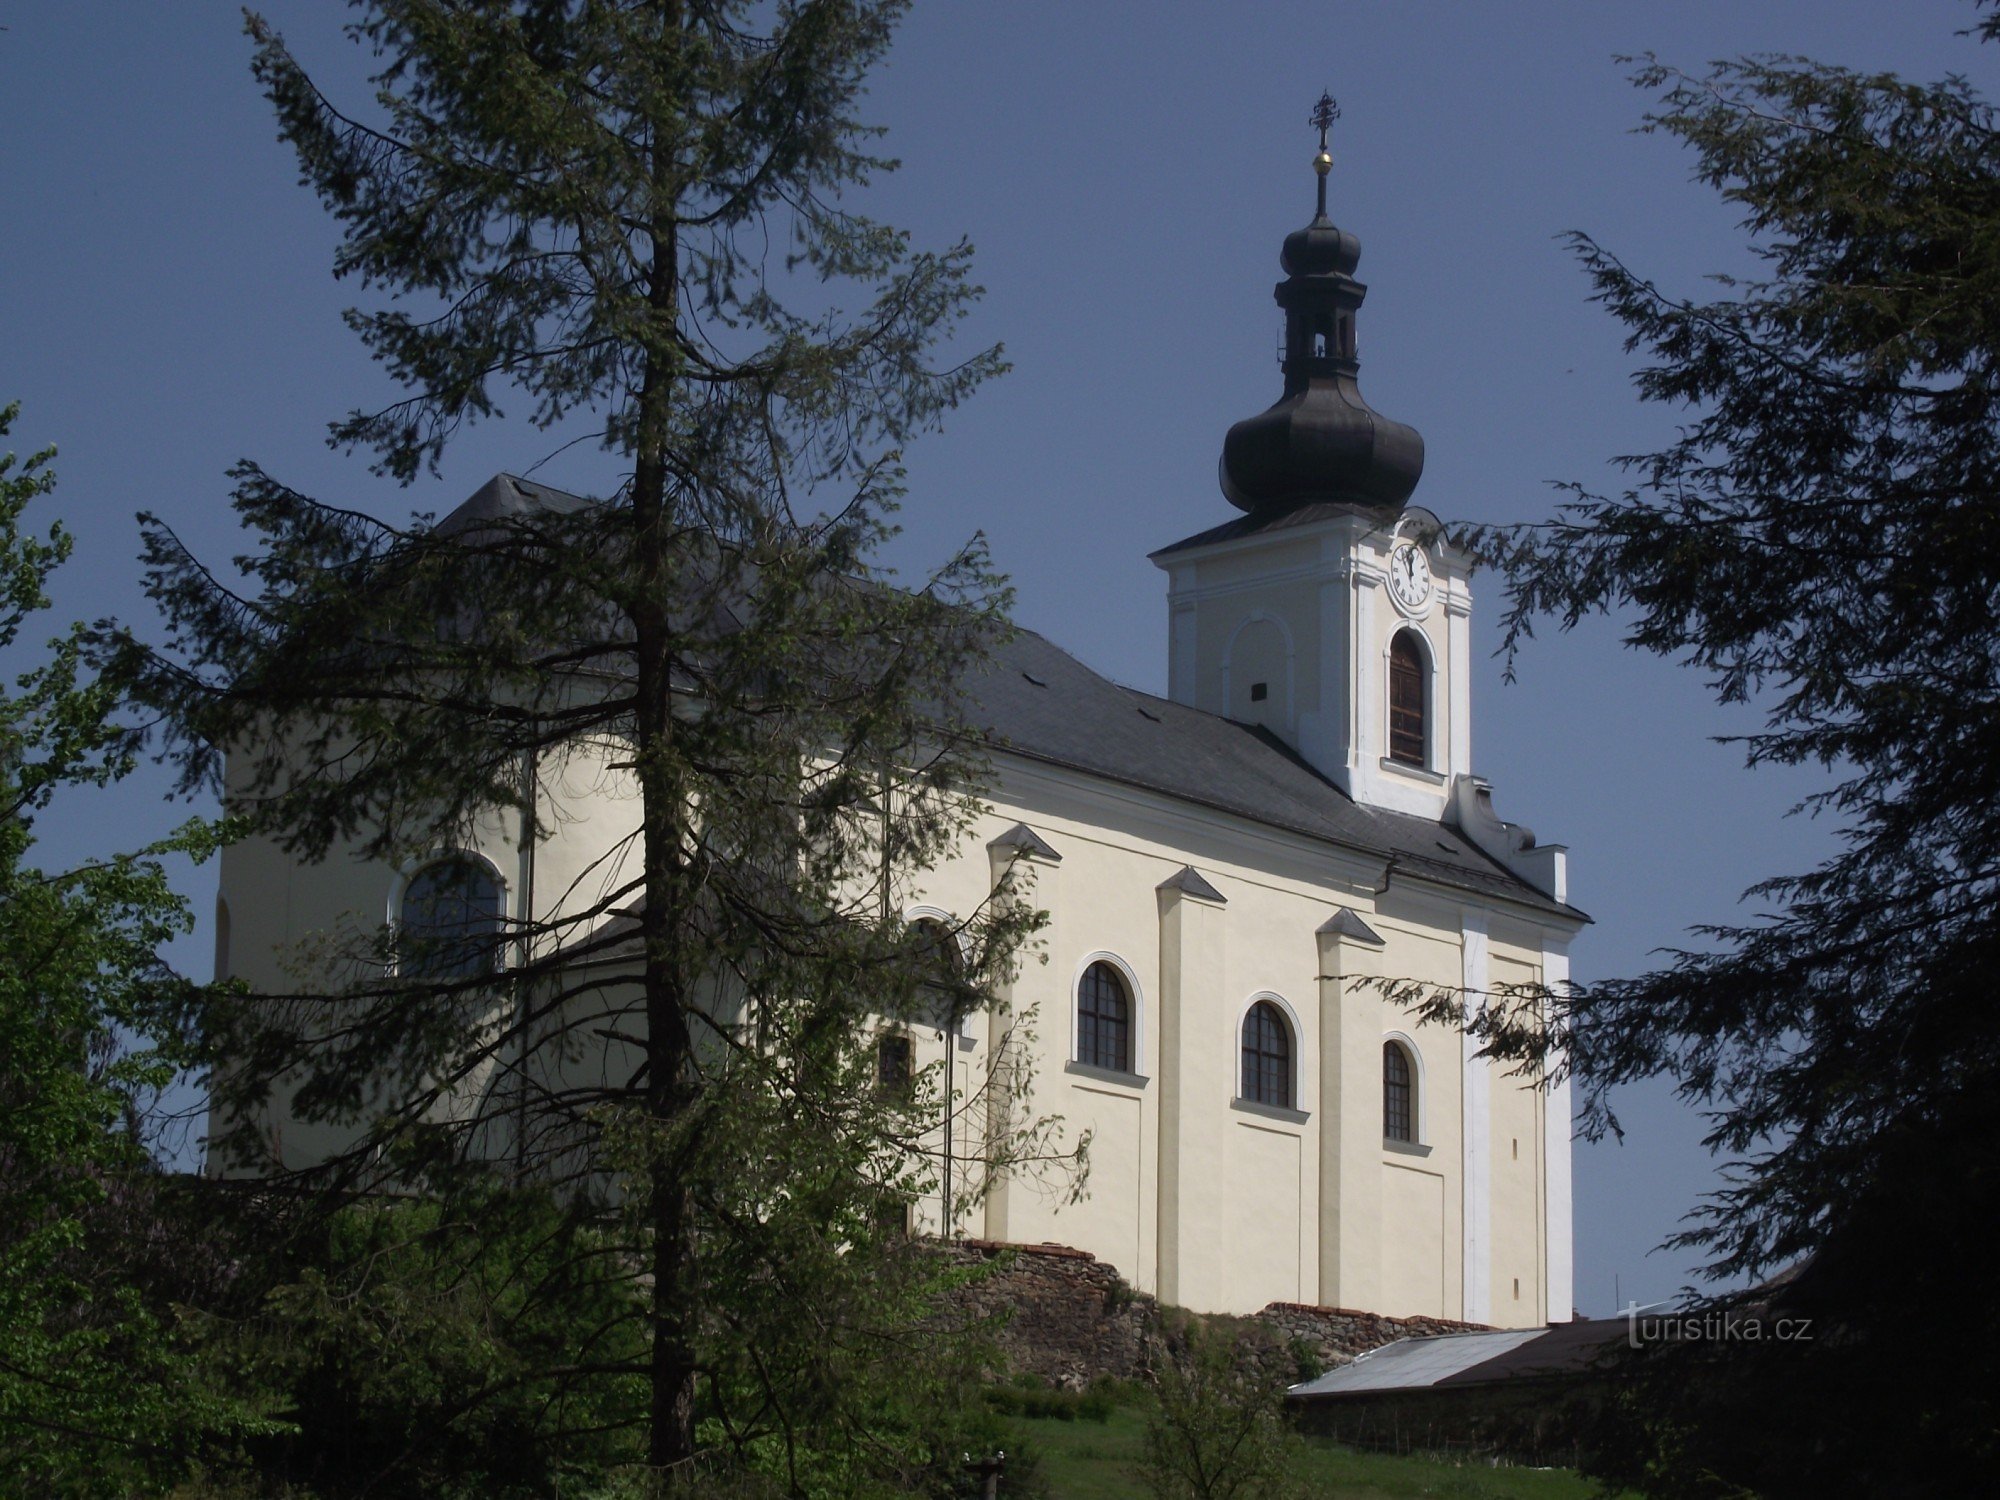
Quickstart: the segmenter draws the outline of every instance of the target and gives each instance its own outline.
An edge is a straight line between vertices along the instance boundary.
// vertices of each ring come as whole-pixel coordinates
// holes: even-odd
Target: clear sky
[[[1553,480],[1614,485],[1608,458],[1659,444],[1673,419],[1632,399],[1620,329],[1596,307],[1558,235],[1582,228],[1668,288],[1698,293],[1703,274],[1747,268],[1732,218],[1670,141],[1631,133],[1646,105],[1616,57],[1649,51],[1686,68],[1745,51],[1781,51],[1931,79],[1953,70],[1991,86],[2000,53],[1957,35],[1976,14],[1963,0],[1517,1],[1513,3],[936,0],[917,6],[868,102],[904,169],[872,190],[865,207],[935,245],[970,236],[988,295],[966,337],[1004,342],[1016,368],[916,449],[900,559],[913,570],[977,527],[1018,586],[1018,618],[1115,679],[1158,692],[1165,684],[1165,585],[1147,552],[1233,515],[1213,477],[1224,429],[1277,398],[1277,247],[1312,210],[1310,106],[1325,87],[1339,98],[1331,214],[1362,239],[1362,385],[1376,408],[1421,430],[1429,456],[1417,500],[1450,521],[1530,520],[1550,510]],[[210,557],[237,550],[223,470],[241,456],[320,497],[392,517],[450,508],[497,470],[523,471],[546,456],[548,440],[516,423],[467,432],[438,477],[401,491],[323,444],[326,422],[388,389],[338,317],[356,291],[329,276],[335,227],[304,188],[251,79],[238,7],[215,0],[0,0],[0,398],[24,401],[14,447],[60,446],[58,512],[81,536],[58,613],[151,621],[137,586],[135,511],[157,510]],[[1713,741],[1754,721],[1716,708],[1693,673],[1622,649],[1612,625],[1531,646],[1512,686],[1490,662],[1475,683],[1474,757],[1502,814],[1572,848],[1571,896],[1598,920],[1574,950],[1578,979],[1631,971],[1700,921],[1740,917],[1739,891],[1824,853],[1829,830],[1783,816],[1814,778],[1741,768],[1741,752]],[[1577,1147],[1577,1302],[1588,1313],[1670,1294],[1693,1275],[1688,1255],[1650,1251],[1715,1178],[1696,1117],[1656,1088],[1631,1093],[1625,1143]],[[44,824],[44,862],[130,844],[179,820],[151,774],[112,796],[69,802]],[[356,97],[363,72],[333,0],[274,0],[264,11],[336,97]],[[549,462],[536,477],[584,491],[605,483],[606,461],[580,449]],[[179,956],[205,974],[213,876],[188,875],[205,925]],[[1492,644],[1497,585],[1487,580],[1478,615]]]

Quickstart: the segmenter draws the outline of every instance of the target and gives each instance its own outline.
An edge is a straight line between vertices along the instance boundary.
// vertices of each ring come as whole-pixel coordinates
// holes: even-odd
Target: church
[[[1025,1052],[1028,1112],[1090,1135],[1088,1178],[1075,1198],[1023,1171],[948,1209],[938,1196],[915,1206],[916,1229],[1091,1251],[1142,1291],[1196,1311],[1246,1313],[1278,1300],[1525,1328],[1572,1315],[1570,1109],[1566,1086],[1540,1090],[1487,1063],[1462,1033],[1417,1022],[1385,1000],[1380,980],[1412,980],[1481,997],[1510,985],[1565,983],[1569,942],[1589,919],[1568,903],[1564,850],[1498,818],[1472,760],[1469,560],[1433,513],[1409,504],[1424,467],[1421,437],[1370,408],[1358,388],[1359,241],[1328,218],[1323,123],[1317,216],[1282,243],[1283,391],[1275,405],[1226,432],[1219,487],[1236,514],[1151,554],[1166,578],[1167,697],[1126,689],[1026,630],[1002,647],[977,692],[995,771],[980,825],[903,912],[948,923],[979,908],[1010,869],[1048,921],[997,1007],[954,1026],[883,1037],[884,1070],[941,1064],[969,1097],[1007,1044]],[[334,861],[305,867],[253,840],[222,857],[217,967],[259,986],[279,983],[280,954],[349,915],[399,917],[426,887],[427,871]],[[532,893],[566,890],[622,832],[620,808],[607,803],[597,818],[571,819],[524,857],[505,827],[452,855],[492,872],[482,899],[496,919],[545,918]],[[582,502],[530,482],[498,476],[443,524]],[[287,1162],[315,1150],[303,1126],[276,1148]],[[1030,1014],[1033,1037],[1009,1042],[1009,1017]]]

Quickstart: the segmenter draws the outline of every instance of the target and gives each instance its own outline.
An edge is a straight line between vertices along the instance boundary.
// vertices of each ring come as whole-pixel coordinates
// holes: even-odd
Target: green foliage
[[[1244,1359],[1236,1331],[1190,1319],[1155,1373],[1156,1409],[1147,1423],[1140,1473],[1150,1493],[1164,1500],[1223,1500],[1270,1495],[1292,1484],[1292,1453],[1297,1441],[1282,1419],[1283,1385],[1259,1372],[1256,1361]]]
[[[1325,1372],[1325,1366],[1318,1347],[1304,1337],[1295,1336],[1288,1343],[1287,1350],[1293,1361],[1295,1383],[1309,1382]]]
[[[179,1469],[209,1426],[229,1426],[231,1411],[185,1386],[174,1311],[133,1281],[154,1225],[155,1177],[144,1134],[149,1102],[197,1054],[190,1026],[197,991],[160,961],[158,948],[192,924],[161,863],[169,855],[204,857],[213,845],[210,830],[194,823],[157,845],[62,872],[33,865],[34,824],[65,792],[107,785],[131,768],[131,742],[114,718],[115,688],[89,674],[75,629],[36,652],[21,633],[49,603],[45,581],[69,554],[72,540],[58,523],[42,538],[24,528],[25,508],[54,489],[51,449],[18,464],[12,452],[0,457],[0,732],[0,1488],[43,1494],[112,1495]],[[5,439],[19,408],[0,409],[0,439]]]
[[[1635,80],[1660,98],[1646,125],[1690,147],[1697,176],[1737,209],[1762,274],[1684,299],[1585,236],[1574,242],[1596,293],[1643,356],[1638,394],[1676,411],[1680,437],[1659,451],[1623,459],[1634,487],[1611,497],[1576,491],[1550,524],[1478,538],[1509,579],[1508,649],[1549,618],[1566,628],[1595,612],[1617,612],[1631,644],[1704,670],[1719,700],[1754,705],[1764,724],[1741,740],[1750,763],[1824,767],[1827,784],[1806,806],[1836,826],[1838,851],[1819,867],[1752,887],[1758,918],[1701,929],[1704,944],[1649,973],[1497,1008],[1477,1024],[1495,1055],[1535,1062],[1550,1040],[1567,1048],[1591,1131],[1616,1130],[1610,1091],[1634,1079],[1666,1075],[1712,1122],[1707,1141],[1733,1168],[1676,1242],[1709,1250],[1716,1275],[1747,1276],[1810,1257],[1777,1306],[1821,1319],[1814,1344],[1668,1357],[1642,1430],[1606,1446],[1605,1463],[1665,1494],[1945,1493],[1976,1486],[1996,1451],[2000,1304],[1976,1257],[2000,1211],[1993,1145],[2000,1070],[1991,981],[2000,957],[2000,672],[2000,119],[1964,77],[1926,84],[1788,57],[1750,57],[1691,75],[1646,60]],[[1432,1015],[1462,1012],[1454,997],[1434,997]],[[1554,1004],[1547,1037],[1536,1013],[1543,998]]]
[[[1440,1457],[1359,1452],[1320,1439],[1306,1438],[1294,1445],[1291,1459],[1299,1493],[1351,1500],[1584,1500],[1607,1492],[1570,1471],[1491,1466],[1486,1460],[1464,1461]],[[1106,1426],[1029,1418],[1013,1440],[1031,1446],[1046,1484],[1065,1500],[1143,1500],[1154,1492],[1140,1473],[1151,1406],[1149,1398],[1116,1408]],[[1014,1494],[1010,1445],[1009,1476],[1002,1495]]]
[[[965,695],[1004,622],[1005,593],[977,537],[911,589],[875,562],[902,490],[901,448],[1003,367],[997,349],[935,357],[975,296],[966,245],[933,254],[854,212],[849,194],[888,167],[853,109],[905,6],[898,0],[612,0],[371,0],[349,32],[380,64],[366,117],[342,113],[255,16],[255,67],[303,173],[344,230],[335,268],[378,300],[348,320],[405,394],[334,425],[334,438],[406,483],[434,465],[454,432],[517,397],[531,426],[600,441],[628,471],[610,496],[533,496],[468,526],[394,525],[298,493],[248,462],[237,468],[236,508],[255,535],[240,592],[149,521],[149,587],[170,621],[164,651],[112,632],[103,643],[160,718],[189,787],[227,787],[252,834],[305,861],[358,856],[391,865],[503,826],[528,854],[574,817],[630,817],[625,848],[545,908],[511,915],[492,972],[416,973],[385,929],[332,930],[296,963],[297,985],[211,1005],[204,1022],[219,1057],[217,1158],[264,1172],[273,1115],[310,1124],[331,1147],[291,1187],[428,1192],[473,1232],[492,1176],[538,1181],[603,1218],[632,1292],[612,1364],[647,1390],[642,1450],[654,1477],[760,1473],[800,1495],[939,1485],[976,1353],[921,1318],[926,1278],[879,1228],[879,1211],[940,1185],[938,1120],[953,1080],[937,1065],[898,1092],[872,1086],[874,1026],[928,1027],[989,1003],[1038,920],[1008,886],[939,941],[896,917],[915,876],[954,849],[976,815],[986,767]],[[1026,1081],[999,1048],[955,1149],[995,1168],[1043,1147],[1033,1123],[1001,1124]],[[566,803],[567,773],[614,796]]]
[[[631,1370],[639,1334],[631,1286],[604,1231],[536,1189],[462,1200],[450,1211],[435,1202],[390,1200],[347,1207],[264,1249],[256,1284],[210,1312],[202,1328],[204,1373],[215,1384],[244,1393],[284,1429],[249,1443],[246,1455],[262,1483],[322,1496],[540,1496],[597,1476],[639,1455],[636,1432],[645,1404],[643,1385]],[[478,1229],[455,1215],[478,1214]]]
[[[1052,1386],[1032,1377],[1025,1377],[1010,1385],[989,1387],[983,1394],[987,1405],[996,1412],[1012,1418],[1105,1424],[1118,1403],[1118,1391],[1112,1383],[1101,1379],[1080,1392]]]

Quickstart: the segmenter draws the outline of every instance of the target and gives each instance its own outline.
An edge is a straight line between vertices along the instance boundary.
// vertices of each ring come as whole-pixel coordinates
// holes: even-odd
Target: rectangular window
[[[901,1093],[909,1088],[912,1075],[912,1045],[909,1037],[898,1034],[890,1034],[880,1037],[877,1046],[877,1085],[886,1092]]]

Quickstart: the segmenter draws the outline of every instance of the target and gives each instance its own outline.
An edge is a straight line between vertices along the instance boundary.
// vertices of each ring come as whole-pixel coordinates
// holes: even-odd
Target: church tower
[[[1355,278],[1360,242],[1327,217],[1328,130],[1339,112],[1325,95],[1312,115],[1319,132],[1317,216],[1284,240],[1275,298],[1284,314],[1283,392],[1273,407],[1230,428],[1220,461],[1220,488],[1243,516],[1163,549],[1152,558],[1169,576],[1171,698],[1266,730],[1362,804],[1437,819],[1451,814],[1457,781],[1470,772],[1469,559],[1447,539],[1435,515],[1407,504],[1422,472],[1425,448],[1417,431],[1372,410],[1359,390],[1356,321],[1367,288]]]

